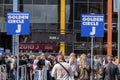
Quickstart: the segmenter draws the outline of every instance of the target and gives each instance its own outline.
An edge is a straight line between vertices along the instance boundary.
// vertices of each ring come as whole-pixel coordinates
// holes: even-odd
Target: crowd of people
[[[43,53],[42,53],[39,55],[21,54],[19,54],[19,66],[21,65],[25,65],[26,67],[26,76],[24,77],[28,78],[25,80],[120,80],[120,63],[118,58],[116,57],[108,56],[104,57],[100,56],[92,56],[92,58],[90,54],[84,54],[77,55],[74,53],[69,53],[71,54],[67,56],[63,56],[62,54],[55,55],[57,56],[47,55],[47,56]],[[17,80],[17,66],[18,68],[17,61],[17,56],[8,55],[4,55],[0,54],[0,65],[6,65],[6,73],[7,80]],[[19,69],[19,78],[21,78],[21,69]],[[0,73],[1,76],[2,72],[2,70]]]

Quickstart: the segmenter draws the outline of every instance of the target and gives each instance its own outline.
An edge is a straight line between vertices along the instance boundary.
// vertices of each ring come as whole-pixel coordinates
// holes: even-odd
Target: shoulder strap
[[[59,63],[65,70],[68,74],[69,76],[69,71],[60,63]]]

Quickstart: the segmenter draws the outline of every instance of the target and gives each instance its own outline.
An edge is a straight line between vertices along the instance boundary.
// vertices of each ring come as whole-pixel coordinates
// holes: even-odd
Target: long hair
[[[76,57],[75,53],[71,53],[70,56],[70,61],[74,62],[75,60],[76,62]]]
[[[80,57],[80,67],[82,68],[86,68],[88,64],[87,63],[87,58],[85,54],[82,54]]]

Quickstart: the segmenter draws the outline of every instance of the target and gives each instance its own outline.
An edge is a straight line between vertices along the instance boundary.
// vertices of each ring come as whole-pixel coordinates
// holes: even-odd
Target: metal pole
[[[13,54],[16,55],[17,53],[17,80],[19,80],[19,53],[18,55],[19,49],[19,35],[14,35],[12,36],[13,40],[12,38],[13,42]],[[13,0],[13,12],[18,12],[18,0]]]
[[[15,35],[12,35],[12,54],[15,55],[16,54],[15,51]],[[17,12],[18,8],[18,0],[13,0],[13,12]]]
[[[1,70],[2,66],[0,65],[0,74],[2,71],[2,68]],[[0,80],[2,80],[2,78],[1,73],[0,76]]]
[[[8,75],[6,73],[7,69],[7,68],[6,63],[4,66],[3,64],[4,70],[6,76],[5,76],[4,77],[5,80],[6,80],[7,77],[5,77]]]
[[[16,35],[12,35],[12,39],[13,47],[12,45],[13,49],[13,55],[15,55],[17,51],[15,50],[17,50],[16,43],[14,43],[18,41],[16,41],[17,39],[16,40],[17,36]],[[13,0],[13,12],[18,12],[18,0]]]
[[[118,11],[117,9],[118,13],[118,26],[117,24],[118,29],[117,27],[118,33],[118,58],[120,62],[120,7],[119,3],[120,5],[120,0],[118,0]]]
[[[15,42],[14,39],[15,41],[15,37],[16,36],[12,35],[12,55],[15,55],[15,49],[14,45],[15,47],[14,42]]]
[[[75,20],[74,22],[75,17],[74,19],[75,9],[74,11],[75,5],[75,0],[73,0],[73,7],[72,5],[73,12],[73,16],[72,14],[73,18],[73,26],[72,24],[73,28],[72,27],[73,31],[72,29],[73,33],[72,35],[76,34],[75,33],[74,31],[75,31],[74,27],[75,23],[74,24]],[[75,48],[75,41],[73,37],[72,39],[72,43],[73,47],[72,48],[72,52],[76,51],[74,50]]]
[[[91,71],[92,75],[91,76],[91,80],[93,80],[93,41],[94,37],[92,35],[91,38]]]
[[[15,50],[15,54],[17,54],[17,80],[19,80],[19,35],[15,35],[15,44],[16,42],[15,47],[16,47]]]

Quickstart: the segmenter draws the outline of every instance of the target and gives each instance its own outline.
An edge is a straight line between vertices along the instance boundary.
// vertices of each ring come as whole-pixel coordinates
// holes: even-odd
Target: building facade
[[[65,21],[66,19],[65,28],[65,32],[66,34],[64,36],[60,34],[60,7],[61,9],[60,2],[62,0],[18,0],[18,10],[22,12],[30,12],[30,35],[20,35],[20,51],[28,51],[37,52],[41,51],[46,52],[52,52],[56,53],[59,51],[60,47],[60,41],[64,41],[65,43],[65,54],[69,54],[70,52],[74,52],[77,54],[85,53],[89,53],[91,49],[91,38],[86,37],[82,37],[80,36],[81,32],[81,28],[80,24],[81,18],[81,14],[88,14],[92,13],[99,14],[104,14],[105,16],[104,37],[102,38],[94,38],[94,54],[106,54],[107,52],[107,0],[65,0],[66,2],[65,8],[66,12]],[[6,35],[6,12],[10,12],[13,11],[13,0],[0,0],[0,25],[1,23],[0,30],[0,47],[4,47],[6,49],[10,49],[12,52],[12,36],[10,35]],[[112,35],[113,41],[113,46],[112,44],[113,50],[112,50],[116,55],[117,51],[117,13],[115,12],[113,12],[113,31],[112,29],[113,37]]]

